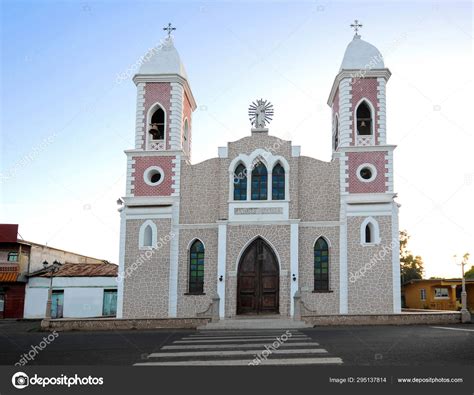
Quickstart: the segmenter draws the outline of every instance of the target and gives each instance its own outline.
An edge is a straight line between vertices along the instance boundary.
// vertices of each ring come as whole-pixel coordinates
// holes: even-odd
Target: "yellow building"
[[[409,281],[402,286],[402,298],[404,302],[404,307],[408,308],[419,309],[448,310],[459,310],[461,306],[461,301],[462,279],[418,279]],[[467,306],[470,311],[474,313],[474,279],[466,279],[467,302]]]

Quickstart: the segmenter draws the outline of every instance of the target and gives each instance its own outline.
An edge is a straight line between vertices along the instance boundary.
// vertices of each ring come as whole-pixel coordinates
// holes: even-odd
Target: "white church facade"
[[[127,186],[121,209],[120,259],[117,316],[121,318],[154,318],[195,317],[207,314],[218,299],[218,314],[221,319],[245,315],[275,314],[284,317],[295,316],[295,295],[307,312],[320,315],[365,314],[388,314],[400,312],[400,292],[398,211],[393,184],[393,153],[395,146],[387,144],[385,90],[391,73],[385,66],[380,52],[356,34],[348,46],[328,99],[332,115],[332,160],[328,162],[301,155],[299,146],[270,135],[267,125],[272,109],[268,102],[256,101],[251,110],[253,126],[249,135],[218,149],[218,156],[197,164],[191,164],[193,115],[196,103],[182,62],[170,35],[133,78],[137,88],[135,147],[127,151]]]

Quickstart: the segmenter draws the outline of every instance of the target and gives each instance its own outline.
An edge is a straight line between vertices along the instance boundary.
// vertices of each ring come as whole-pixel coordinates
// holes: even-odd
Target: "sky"
[[[387,85],[387,141],[398,146],[394,156],[395,186],[400,207],[400,227],[412,235],[408,247],[425,261],[425,276],[460,277],[460,267],[452,256],[471,252],[474,264],[474,176],[472,111],[473,107],[472,4],[468,2],[438,1],[400,2],[369,1],[255,2],[60,1],[1,1],[1,136],[0,223],[20,223],[19,233],[25,239],[118,263],[119,239],[119,217],[116,200],[125,194],[126,157],[123,151],[134,147],[136,88],[132,81],[131,67],[164,37],[162,27],[172,22],[175,27],[175,44],[185,65],[198,107],[193,116],[193,164],[217,155],[217,147],[249,135],[248,105],[257,98],[269,99],[276,109],[269,133],[301,145],[301,154],[327,161],[331,160],[331,112],[326,102],[345,50],[353,35],[349,26],[355,18],[363,24],[360,34],[381,51],[392,76]]]

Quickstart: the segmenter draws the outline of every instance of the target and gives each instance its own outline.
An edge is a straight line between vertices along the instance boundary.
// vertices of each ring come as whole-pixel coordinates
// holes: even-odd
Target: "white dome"
[[[340,70],[347,69],[345,70],[376,69],[384,69],[384,63],[383,58],[379,50],[371,44],[361,39],[359,35],[356,34],[353,39],[348,45],[346,50],[344,56]]]
[[[183,64],[175,47],[174,46],[172,38],[165,38],[159,46],[152,48],[144,57],[143,62],[137,74],[138,75],[163,75],[176,74],[187,80],[187,75]]]

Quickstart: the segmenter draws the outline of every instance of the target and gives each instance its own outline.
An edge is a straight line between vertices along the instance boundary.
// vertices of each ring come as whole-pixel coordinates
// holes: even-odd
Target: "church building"
[[[398,212],[393,183],[393,152],[396,146],[387,144],[386,111],[386,86],[391,74],[377,48],[362,39],[356,29],[356,34],[348,45],[328,97],[332,120],[332,160],[328,162],[301,155],[299,146],[271,135],[268,124],[273,114],[272,104],[259,98],[249,108],[251,127],[246,136],[217,149],[217,157],[192,165],[193,113],[196,103],[185,69],[170,34],[146,59],[133,79],[137,89],[135,147],[125,151],[127,158],[126,194],[121,200],[121,222],[117,318],[182,318],[203,316],[217,305],[219,319],[230,319],[240,315],[274,314],[285,319],[296,315],[296,299],[309,315],[375,314],[400,313],[400,289]]]

